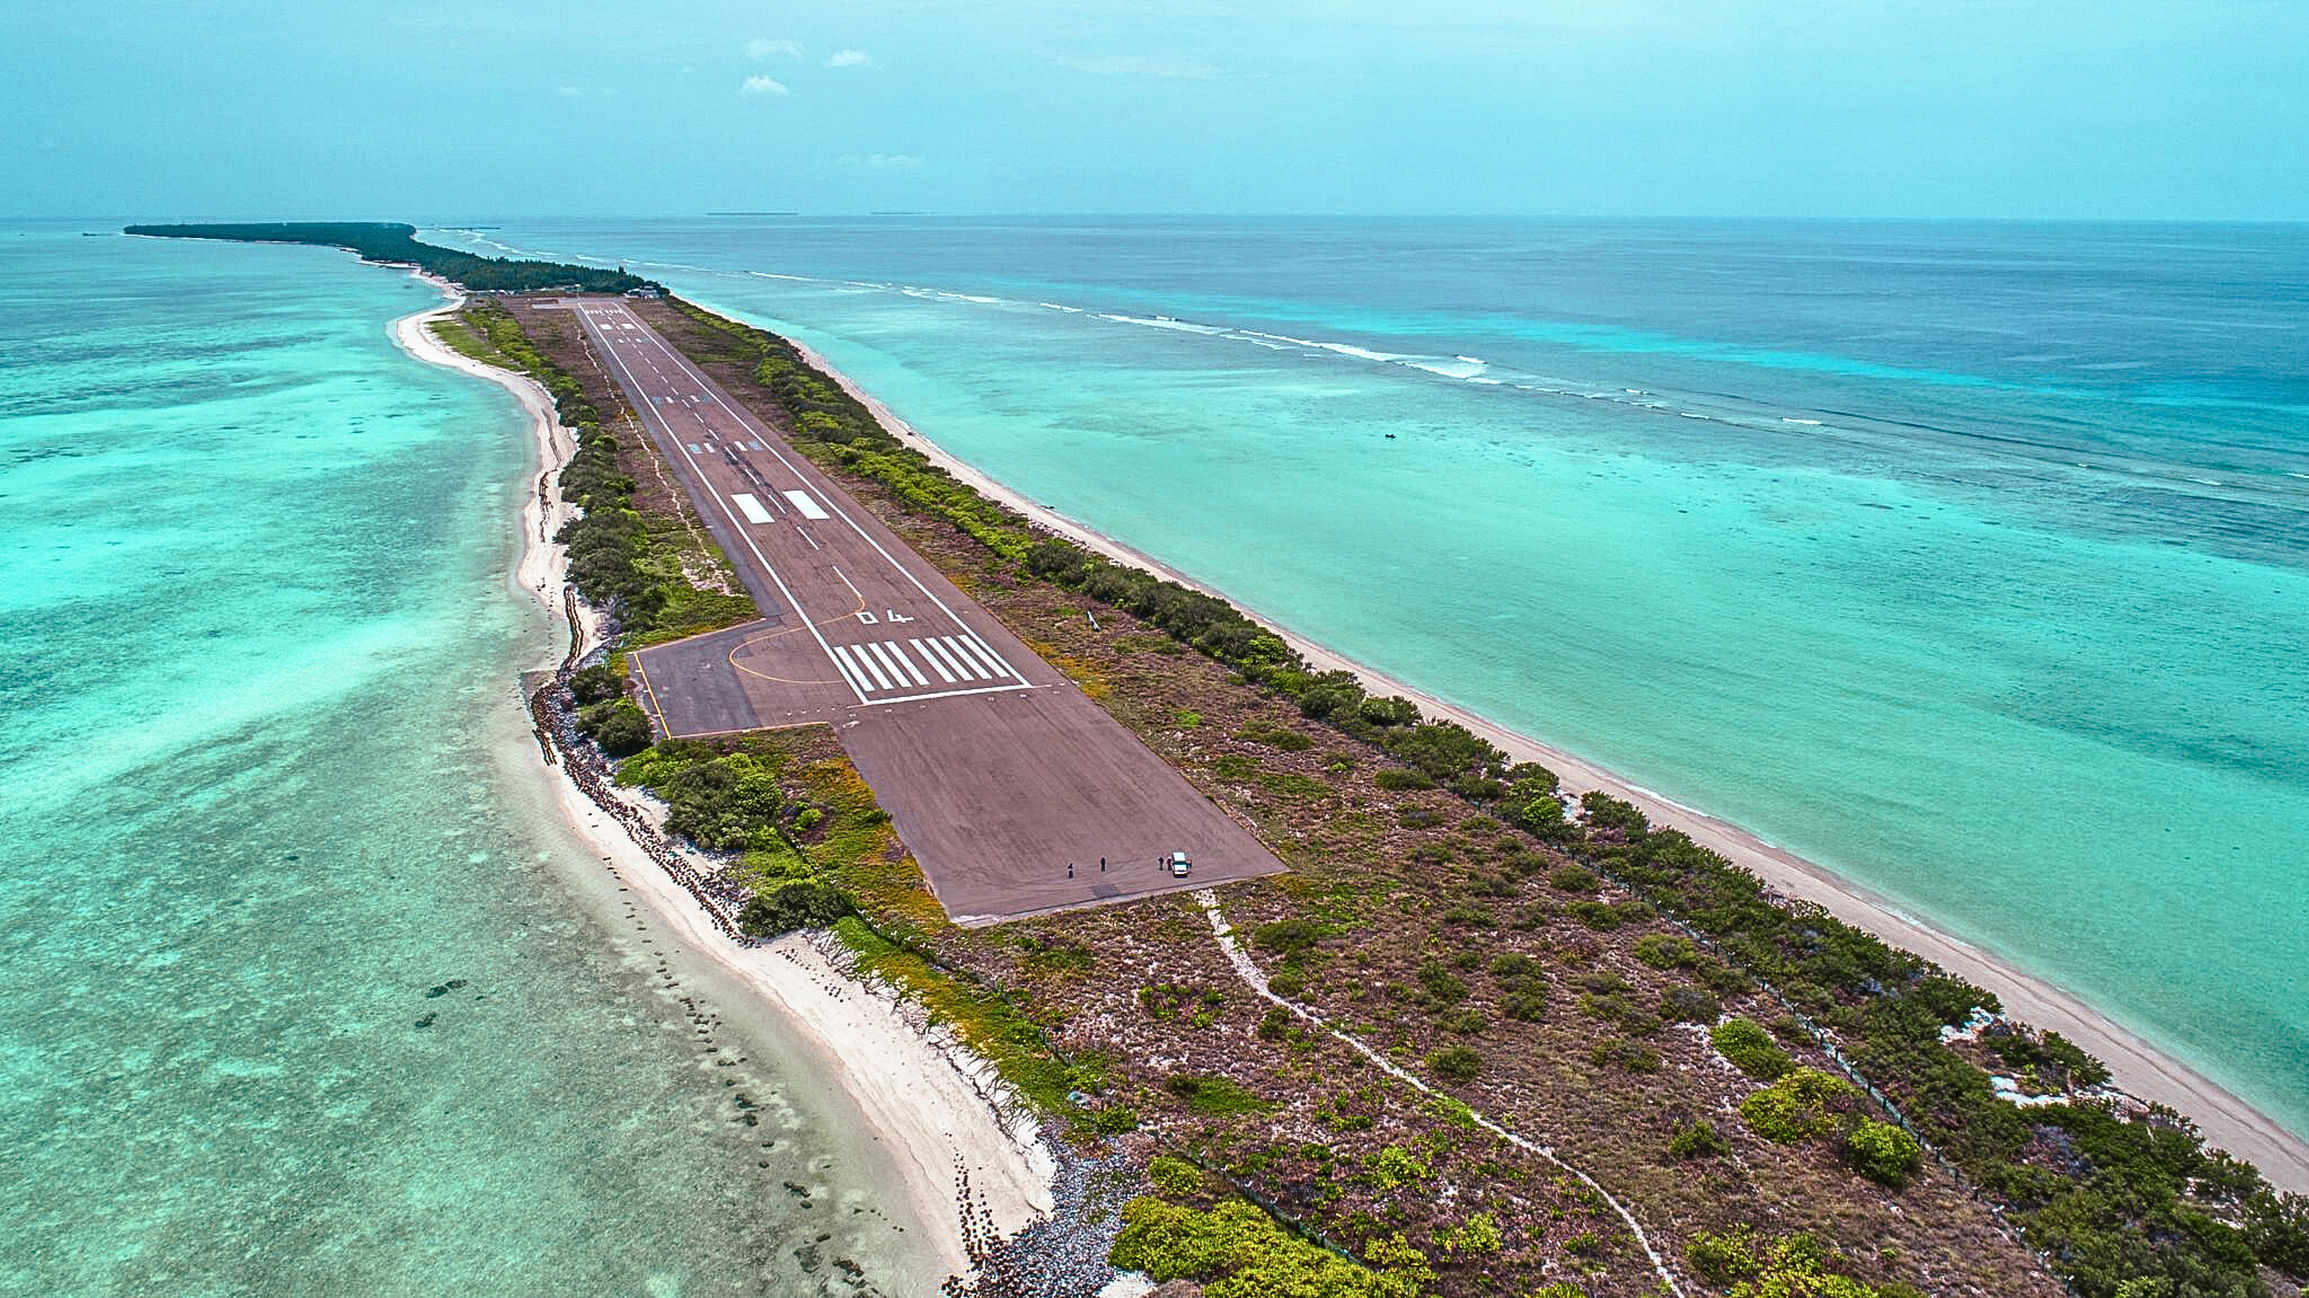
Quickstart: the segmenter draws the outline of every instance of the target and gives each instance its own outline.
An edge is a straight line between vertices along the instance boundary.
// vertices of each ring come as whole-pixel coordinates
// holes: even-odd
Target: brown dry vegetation
[[[1682,988],[1767,1024],[1780,1014],[1736,973],[1704,957],[1662,969],[1636,957],[1638,942],[1678,936],[1639,902],[1591,880],[1557,875],[1568,860],[1442,791],[1387,791],[1373,777],[1395,763],[1378,749],[1321,726],[1121,612],[1100,607],[1095,630],[1072,595],[1026,576],[947,524],[909,512],[875,484],[835,472],[844,486],[1202,789],[1254,825],[1293,873],[1224,889],[1220,901],[1239,932],[1294,919],[1314,926],[1281,985],[1314,1010],[1518,1134],[1548,1144],[1627,1203],[1677,1269],[1694,1232],[1751,1225],[1765,1237],[1810,1230],[1839,1251],[1839,1268],[1870,1282],[1902,1281],[1936,1294],[2058,1294],[2060,1287],[1953,1179],[1930,1165],[1903,1189],[1887,1189],[1849,1172],[1826,1147],[1773,1145],[1744,1130],[1735,1108],[1757,1085],[1715,1054],[1700,1025],[1664,1021],[1663,997]],[[972,931],[944,924],[911,886],[883,887],[861,897],[869,911],[918,936],[942,961],[1009,989],[1077,1067],[1094,1109],[1129,1109],[1164,1151],[1197,1159],[1313,1234],[1352,1250],[1399,1230],[1427,1253],[1445,1292],[1522,1292],[1564,1278],[1595,1294],[1652,1294],[1657,1282],[1617,1218],[1574,1181],[1382,1073],[1324,1034],[1277,1018],[1230,969],[1195,903],[1175,896]],[[643,313],[773,428],[781,415],[734,356],[718,363],[715,337],[654,302]],[[1505,1239],[1499,1253],[1450,1252],[1440,1237],[1480,1213],[1495,1218]],[[1729,1141],[1729,1154],[1678,1160],[1666,1148],[1673,1133],[1702,1119]],[[1444,1085],[1422,1060],[1451,1045],[1473,1049],[1482,1069],[1466,1084]],[[1252,947],[1270,977],[1284,968],[1277,951]],[[1789,1047],[1800,1063],[1825,1065],[1809,1044]]]

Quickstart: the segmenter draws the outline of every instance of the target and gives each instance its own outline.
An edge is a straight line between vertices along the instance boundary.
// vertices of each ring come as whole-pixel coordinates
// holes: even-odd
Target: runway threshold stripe
[[[911,659],[896,641],[883,642],[883,647],[887,649],[896,661],[912,679],[916,686],[927,686],[928,679],[915,667]]]
[[[1007,666],[980,641],[972,634],[966,632],[955,637],[963,646],[978,656],[979,660],[985,663],[996,680],[1013,673],[1007,672]]]
[[[889,687],[889,678],[882,675],[882,664],[873,662],[873,655],[853,644],[849,652],[857,657],[857,661],[873,679],[876,688],[881,688],[885,692]],[[837,655],[844,649],[836,649]]]
[[[1003,672],[1013,678],[1023,681],[1022,677],[1011,664],[974,633],[969,633],[967,639],[972,645],[999,665]]]
[[[943,662],[955,672],[955,679],[966,682],[970,677],[970,672],[943,646],[934,637],[922,643],[935,659]]]
[[[842,663],[848,665],[863,690],[872,691],[878,688],[887,690],[888,682],[881,678],[880,673],[862,653],[853,658],[845,646],[832,646],[833,652]],[[870,670],[874,681],[869,681],[868,676]]]
[[[880,645],[869,642],[862,647],[862,651],[868,652],[886,668],[895,688],[903,689],[907,684],[907,676],[902,670],[889,656]]]
[[[978,679],[994,679],[993,675],[976,656],[965,641],[953,636],[941,637],[941,642],[946,645],[971,672]]]
[[[839,647],[828,646],[838,670],[848,684],[861,693],[871,688],[864,684],[861,677],[843,654]]]
[[[922,659],[927,662],[944,683],[951,684],[955,682],[955,678],[939,660],[937,656],[918,638],[910,638],[909,642]]]

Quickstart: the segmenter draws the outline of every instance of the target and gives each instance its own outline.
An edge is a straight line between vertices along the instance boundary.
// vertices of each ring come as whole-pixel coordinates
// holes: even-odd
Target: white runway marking
[[[970,651],[965,643],[952,636],[938,637],[938,642],[964,666],[974,678],[984,680],[993,678],[993,674],[982,665]]]
[[[767,524],[773,522],[774,518],[763,506],[759,499],[749,493],[734,493],[731,498],[750,522],[757,524]]]
[[[861,653],[871,654],[871,659],[886,668],[894,686],[903,689],[908,681],[901,669],[891,660],[880,646],[870,642],[860,647]]]
[[[808,492],[800,490],[787,490],[782,493],[805,518],[816,520],[827,520],[831,517]]]
[[[974,633],[966,633],[965,638],[967,642],[999,666],[1003,673],[1017,679],[1023,680],[1022,676],[1000,655],[994,651],[983,640]]]
[[[953,671],[956,680],[967,680],[970,674],[967,668],[963,666],[934,638],[919,642],[935,662],[942,662]]]
[[[887,641],[882,644],[913,681],[916,686],[927,686],[928,680],[914,665],[911,659],[904,651],[903,647],[894,641]]]
[[[856,660],[872,677],[879,688],[886,690],[893,687],[893,683],[884,673],[882,666],[874,660],[873,656],[867,652],[865,646],[851,646],[850,648]]]
[[[850,661],[842,647],[834,646],[831,651],[834,661],[848,683],[862,695],[871,691],[873,687],[865,682],[863,675]]]
[[[916,638],[910,638],[908,643],[912,645],[917,653],[945,683],[952,684],[956,679],[922,641]]]

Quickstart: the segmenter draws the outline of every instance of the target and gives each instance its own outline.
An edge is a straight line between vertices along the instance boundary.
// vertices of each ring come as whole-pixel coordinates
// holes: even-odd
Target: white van
[[[1174,851],[1171,855],[1169,861],[1170,872],[1174,877],[1183,878],[1188,876],[1191,868],[1191,863],[1185,851]]]

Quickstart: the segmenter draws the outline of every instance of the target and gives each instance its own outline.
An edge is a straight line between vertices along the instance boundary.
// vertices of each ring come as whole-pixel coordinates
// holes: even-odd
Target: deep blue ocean
[[[438,237],[480,248],[629,263],[690,296],[806,340],[926,433],[1008,484],[1214,585],[1271,619],[1834,867],[1916,914],[2067,986],[2304,1132],[2309,1124],[2309,719],[2309,226],[1318,220],[701,219],[585,223],[508,219]]]

